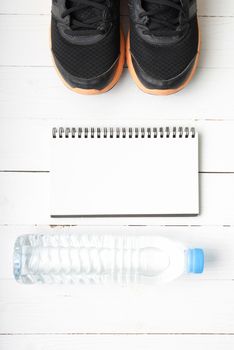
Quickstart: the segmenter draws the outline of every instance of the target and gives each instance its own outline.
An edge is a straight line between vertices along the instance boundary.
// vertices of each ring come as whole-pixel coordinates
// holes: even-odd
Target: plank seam
[[[146,332],[140,333],[108,333],[104,332],[100,333],[78,333],[73,332],[69,333],[0,333],[0,336],[59,336],[63,335],[72,336],[215,336],[213,335],[220,336],[234,336],[234,333],[226,332],[215,332],[207,333],[209,332],[199,333],[194,333],[190,332],[186,333],[182,332],[183,333],[150,333]]]

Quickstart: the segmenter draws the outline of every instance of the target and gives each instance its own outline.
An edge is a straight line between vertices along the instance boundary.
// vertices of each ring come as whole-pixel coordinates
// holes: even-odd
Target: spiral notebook
[[[199,211],[198,154],[198,134],[194,128],[96,128],[61,127],[52,129],[51,199],[51,217],[118,216],[152,216],[197,215]]]

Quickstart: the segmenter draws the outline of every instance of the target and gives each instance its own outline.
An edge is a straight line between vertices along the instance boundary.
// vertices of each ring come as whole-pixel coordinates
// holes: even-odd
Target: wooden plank
[[[131,224],[136,225],[140,224],[155,225],[212,225],[230,225],[234,224],[234,218],[233,214],[234,210],[234,174],[200,174],[201,214],[197,217],[177,217],[165,218],[167,217],[145,218],[76,218],[68,219],[50,218],[50,178],[49,173],[0,173],[0,182],[2,187],[0,201],[0,224],[91,224],[95,225],[110,224]]]
[[[86,333],[202,333],[233,333],[234,321],[234,307],[233,294],[234,290],[233,275],[233,228],[223,227],[193,227],[189,228],[183,227],[133,227],[129,228],[111,227],[103,227],[95,228],[96,232],[115,232],[121,230],[129,230],[136,233],[158,233],[175,238],[191,246],[202,246],[206,252],[206,268],[204,276],[189,276],[167,285],[158,286],[148,285],[129,286],[124,288],[117,286],[58,286],[38,285],[30,286],[17,284],[12,278],[12,262],[11,253],[16,236],[23,233],[56,232],[90,232],[93,227],[53,227],[55,228],[28,226],[23,227],[13,226],[1,226],[0,231],[0,333],[15,334]],[[227,343],[217,342],[220,346]]]
[[[232,88],[234,77],[234,69],[213,69],[199,68],[195,77],[188,87],[179,93],[168,97],[158,96],[158,97],[142,93],[136,86],[130,77],[127,71],[125,71],[120,81],[113,90],[105,94],[92,97],[92,103],[89,103],[89,97],[76,94],[63,86],[59,78],[52,67],[19,67],[12,68],[6,67],[0,67],[0,103],[1,117],[13,118],[25,118],[54,119],[58,118],[86,116],[87,119],[95,117],[96,121],[106,115],[106,120],[110,114],[118,123],[123,123],[128,118],[134,118],[135,123],[138,123],[143,117],[161,119],[222,119],[233,119],[234,103]],[[221,93],[221,87],[225,80],[225,93]],[[134,100],[134,109],[132,108]]]
[[[50,16],[46,15],[42,16],[38,15],[18,15],[14,16],[10,15],[1,16],[0,27],[0,44],[2,47],[2,52],[0,61],[0,65],[17,66],[19,65],[24,66],[52,66],[52,62],[50,54],[49,32],[50,24]],[[10,41],[11,45],[8,45]]]
[[[8,0],[2,0],[0,4],[0,14],[29,14],[27,15],[36,14],[42,15],[45,14],[49,14],[51,9],[51,1],[45,0],[35,1],[27,0],[23,0],[17,1],[19,0],[9,2]]]
[[[0,333],[27,333],[31,334],[44,333],[179,333],[232,333],[234,328],[234,285],[233,281],[185,281],[175,282],[176,283],[160,286],[140,286],[124,288],[120,287],[89,286],[73,287],[73,293],[64,286],[56,287],[43,285],[39,286],[16,285],[16,282],[7,282],[1,283],[0,298]]]
[[[112,335],[59,335],[40,335],[34,336],[30,335],[26,336],[15,335],[13,336],[0,336],[0,344],[2,350],[11,350],[17,347],[17,350],[23,350],[27,349],[34,350],[64,350],[65,348],[68,350],[77,350],[77,348],[81,348],[83,350],[90,350],[95,348],[100,349],[107,350],[111,349],[116,350],[122,349],[137,350],[153,350],[156,348],[163,350],[177,349],[184,350],[190,349],[191,350],[205,350],[209,349],[216,350],[232,350],[234,346],[234,337],[230,335],[165,335],[120,335],[116,336]]]
[[[50,171],[50,150],[51,130],[52,126],[96,126],[136,126],[135,119],[128,118],[120,124],[111,114],[107,119],[103,117],[96,121],[92,118],[87,118],[85,115],[75,119],[65,118],[53,122],[45,120],[21,119],[10,119],[6,118],[0,120],[0,171]],[[198,120],[166,121],[161,119],[157,120],[145,118],[138,122],[138,127],[145,126],[181,126],[195,126],[200,135],[200,172],[234,172],[234,157],[231,156],[231,150],[234,149],[234,140],[233,136],[234,130],[234,121],[202,121]]]
[[[109,234],[117,233],[118,234],[131,234],[154,235],[159,235],[180,241],[188,247],[201,247],[205,252],[205,269],[203,274],[198,276],[192,274],[181,277],[180,281],[197,281],[212,280],[221,281],[234,279],[234,273],[233,269],[234,263],[234,240],[233,227],[212,226],[200,227],[171,226],[167,227],[163,226],[134,227],[118,226],[112,226],[115,224],[111,222],[111,226],[68,226],[64,227],[58,226],[57,227],[28,225],[24,226],[0,226],[0,280],[3,290],[8,290],[8,296],[14,296],[19,284],[13,282],[12,263],[12,258],[15,240],[19,235],[26,234],[51,234],[55,233],[59,234],[64,233],[87,234],[91,232],[98,234],[104,233]],[[63,289],[60,294],[59,288],[54,287],[51,291],[36,288],[34,293],[34,288],[24,289],[22,291],[27,293],[27,291],[36,297],[38,292],[44,296],[55,293],[59,295],[63,294]],[[74,286],[70,287],[66,286],[65,289],[68,293],[74,293]]]
[[[225,16],[229,17],[234,16],[234,4],[232,0],[224,0],[221,2],[217,0],[198,0],[198,11],[201,16]]]
[[[48,14],[50,11],[50,1],[46,0],[34,1],[29,0],[13,1],[2,0],[0,4],[0,14]],[[198,6],[199,14],[204,16],[234,16],[234,5],[232,0],[224,0],[221,2],[218,0],[198,0]],[[127,0],[122,0],[121,7],[121,13],[126,15],[127,11]]]
[[[26,15],[10,16],[12,15],[6,15],[1,17],[0,26],[0,45],[2,48],[2,53],[0,57],[0,66],[53,66],[49,47],[49,36],[50,16]],[[230,18],[220,17],[204,17],[200,19],[200,24],[202,36],[202,44],[201,57],[199,67],[216,68],[226,67],[227,68],[234,68],[234,42],[232,39],[232,34],[234,30],[234,17]],[[127,28],[126,17],[124,17],[124,27]],[[10,41],[12,44],[8,45]],[[22,51],[22,45],[24,48]]]

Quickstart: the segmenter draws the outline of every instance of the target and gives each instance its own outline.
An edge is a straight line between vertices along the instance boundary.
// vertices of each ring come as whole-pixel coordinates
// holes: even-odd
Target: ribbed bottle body
[[[57,234],[45,235],[30,235],[20,236],[15,243],[14,260],[14,275],[19,282],[28,283],[34,283],[38,282],[47,283],[99,283],[109,281],[124,283],[132,282],[136,282],[142,272],[142,268],[140,260],[140,256],[142,251],[141,237],[127,237],[116,235],[101,235]]]
[[[20,236],[16,241],[14,249],[14,257],[13,266],[15,279],[19,282],[27,284],[38,283],[79,283],[83,284],[111,282],[122,284],[150,281],[157,282],[166,282],[175,279],[185,272],[194,272],[196,267],[194,263],[196,256],[193,250],[189,250],[190,254],[188,256],[188,250],[183,244],[170,240],[164,237],[129,234],[88,234],[72,233],[64,234],[48,234],[26,235]],[[190,271],[188,271],[187,264],[189,260],[190,266]]]

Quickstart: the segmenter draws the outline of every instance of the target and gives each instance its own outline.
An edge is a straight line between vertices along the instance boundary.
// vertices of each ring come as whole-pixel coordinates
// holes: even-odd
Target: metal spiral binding
[[[67,127],[65,128],[61,127],[57,128],[55,126],[52,130],[52,137],[55,138],[195,138],[196,134],[195,128],[183,127],[149,127],[147,128],[143,127],[141,128],[137,127],[134,128],[130,127],[128,128],[122,127],[123,128],[115,127],[106,128],[108,127],[101,128],[97,128],[91,127],[92,128],[82,127],[73,127],[71,128]]]

